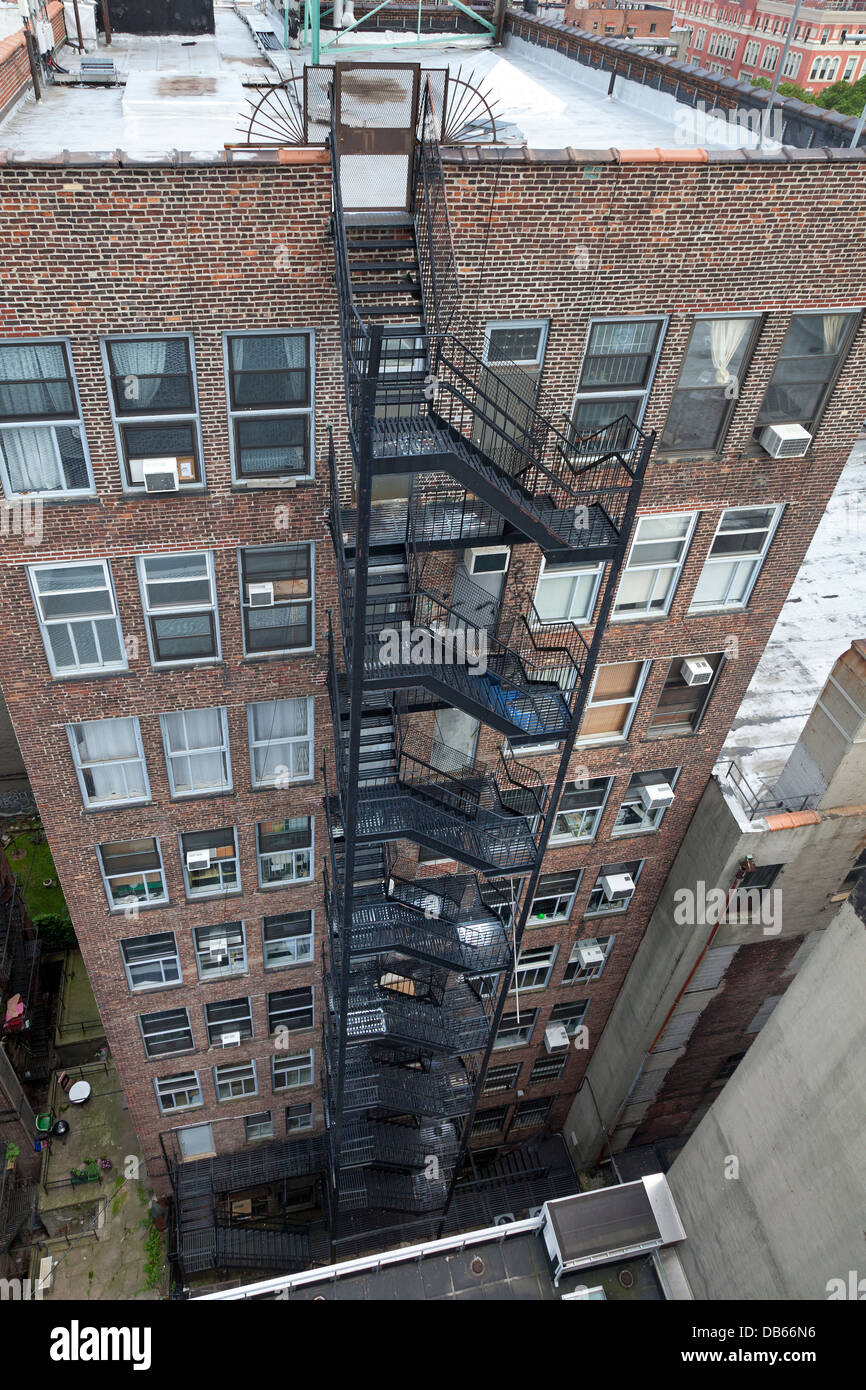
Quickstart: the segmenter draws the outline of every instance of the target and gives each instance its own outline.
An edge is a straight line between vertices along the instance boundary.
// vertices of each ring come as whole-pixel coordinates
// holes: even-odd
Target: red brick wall
[[[330,748],[323,641],[327,611],[338,606],[326,529],[325,441],[331,423],[345,456],[345,417],[328,224],[331,180],[327,167],[290,167],[254,158],[242,167],[52,165],[0,169],[0,235],[7,250],[2,333],[9,336],[70,335],[99,499],[45,506],[45,538],[38,548],[5,536],[0,557],[0,676],[146,1156],[156,1158],[160,1129],[272,1107],[279,1134],[282,1105],[314,1094],[269,1095],[266,990],[316,981],[316,1028],[297,1041],[320,1052],[318,963],[265,980],[257,966],[259,916],[314,906],[319,950],[324,924],[320,884],[262,893],[255,885],[254,823],[276,815],[315,813],[317,870],[325,847],[318,767]],[[672,165],[532,159],[511,151],[502,163],[459,158],[445,164],[469,340],[480,346],[486,319],[551,317],[544,381],[564,413],[570,408],[590,313],[669,312],[671,319],[646,424],[662,425],[695,311],[759,309],[768,316],[720,458],[653,459],[641,510],[701,510],[688,561],[668,620],[613,626],[605,637],[602,660],[653,659],[629,744],[576,752],[574,765],[617,778],[599,834],[593,844],[550,851],[544,869],[586,869],[571,924],[531,931],[531,943],[561,942],[551,991],[524,1000],[542,1011],[531,1047],[497,1055],[494,1062],[523,1061],[522,1089],[556,1001],[588,996],[590,1041],[597,1039],[727,730],[866,410],[862,329],[809,459],[775,462],[749,445],[754,418],[792,308],[863,303],[857,236],[864,203],[863,163],[819,160]],[[158,330],[194,333],[208,494],[164,500],[123,496],[97,335]],[[230,478],[221,332],[260,328],[314,328],[316,335],[316,482],[287,491],[233,491]],[[29,561],[111,554],[125,636],[138,636],[141,653],[125,676],[52,682],[23,571]],[[184,548],[215,551],[223,662],[169,672],[150,669],[134,563],[135,554]],[[315,540],[317,654],[288,660],[243,660],[235,547],[288,539]],[[726,504],[783,501],[789,506],[746,614],[689,618],[686,609],[720,511]],[[63,725],[117,713],[139,714],[154,797],[152,807],[93,813],[83,811]],[[244,703],[292,693],[315,695],[317,781],[289,794],[250,791]],[[160,710],[228,705],[235,790],[230,796],[170,804],[157,717]],[[135,928],[108,912],[93,846],[100,842],[152,833],[162,837],[171,904],[141,916]],[[727,664],[700,731],[691,737],[647,742],[644,737],[671,656],[718,651],[734,635],[740,655]],[[184,903],[177,833],[231,824],[238,826],[243,894],[222,904]],[[630,771],[682,764],[677,800],[654,836],[612,841],[609,834]],[[147,997],[129,996],[117,946],[118,937],[174,929],[181,947],[185,984]],[[192,960],[191,929],[221,919],[247,919],[251,969],[248,980],[199,985]],[[188,1003],[199,1050],[197,1057],[146,1061],[135,1015]],[[627,915],[580,923],[598,865],[631,857],[648,861]],[[204,1052],[203,1001],[251,994],[256,1040],[226,1054]],[[618,936],[608,967],[596,984],[562,989],[561,977],[576,932]],[[151,1078],[198,1067],[209,1104],[172,1122],[157,1115]],[[210,1068],[251,1056],[259,1061],[261,1097],[217,1106]],[[588,1055],[572,1050],[564,1079],[531,1092],[557,1096],[553,1120],[562,1120]],[[535,579],[540,554],[518,546],[506,586],[506,606]],[[291,507],[291,533],[275,530],[275,506]],[[588,247],[590,272],[574,270],[578,245]],[[533,763],[552,776],[555,760],[536,758]]]

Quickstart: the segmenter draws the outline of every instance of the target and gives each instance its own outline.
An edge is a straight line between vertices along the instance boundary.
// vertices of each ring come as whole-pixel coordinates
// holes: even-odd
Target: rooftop
[[[215,35],[192,38],[114,34],[110,49],[100,44],[100,56],[113,59],[117,70],[118,86],[74,86],[66,78],[46,87],[41,102],[28,97],[0,125],[0,150],[13,151],[18,159],[54,156],[65,150],[108,154],[119,149],[134,157],[179,151],[212,156],[242,139],[251,98],[259,98],[252,84],[275,83],[310,61],[310,50],[261,52],[245,19],[233,10],[217,7]],[[444,68],[481,83],[497,104],[500,142],[542,149],[740,148],[754,146],[758,139],[751,129],[705,121],[670,95],[617,75],[613,97],[608,96],[610,73],[578,63],[563,54],[508,34],[505,47],[493,48],[487,38],[425,39],[421,47],[393,32],[363,30],[363,54],[342,45],[328,48],[323,30],[322,64],[350,57],[354,61],[419,62],[426,68]],[[81,62],[73,48],[62,48],[59,60],[74,78]]]

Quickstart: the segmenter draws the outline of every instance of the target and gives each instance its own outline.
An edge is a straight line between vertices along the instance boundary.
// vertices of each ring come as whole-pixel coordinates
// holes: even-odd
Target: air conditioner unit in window
[[[470,575],[477,575],[495,573],[505,574],[508,570],[510,559],[510,547],[487,547],[485,548],[468,548],[464,553],[464,563]]]
[[[584,969],[596,967],[603,964],[605,959],[605,953],[595,940],[588,940],[578,945],[577,952],[579,964]]]
[[[207,849],[186,852],[186,866],[188,871],[207,869],[211,868],[211,851]]]
[[[220,1040],[221,1047],[239,1046],[241,1041],[241,1035],[240,1031],[223,1033]]]
[[[665,808],[671,805],[674,800],[674,792],[671,786],[666,782],[659,782],[649,785],[640,787],[640,798],[645,809],[650,810]]]
[[[545,1029],[544,1040],[546,1051],[552,1053],[567,1050],[569,1046],[569,1038],[568,1033],[564,1025],[560,1023],[549,1023]]]
[[[626,873],[601,876],[601,885],[605,898],[609,901],[634,894],[635,884],[631,875]]]
[[[767,426],[761,433],[759,441],[762,448],[773,458],[795,458],[802,457],[807,453],[812,441],[812,435],[799,424],[777,424]]]
[[[680,675],[688,686],[698,686],[707,684],[711,681],[713,674],[713,669],[705,659],[698,657],[684,659],[680,668]]]
[[[268,607],[273,606],[275,601],[274,586],[273,582],[249,583],[247,589],[249,606],[255,608]]]
[[[179,490],[179,467],[177,457],[162,457],[148,459],[142,466],[142,476],[146,493],[172,492]]]

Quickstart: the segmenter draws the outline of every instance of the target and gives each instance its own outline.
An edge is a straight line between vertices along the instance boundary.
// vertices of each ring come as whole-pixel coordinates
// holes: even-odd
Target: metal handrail
[[[423,301],[428,323],[432,320],[438,333],[445,331],[451,323],[459,301],[459,283],[437,129],[436,113],[429,75],[423,89],[416,147],[413,187],[414,220],[421,275]]]
[[[788,813],[814,809],[820,801],[821,793],[817,791],[798,797],[780,797],[774,794],[774,789],[758,774],[754,774],[764,790],[756,790],[736,761],[732,759],[727,765],[720,768],[718,774],[721,780],[729,782],[751,821],[769,814]]]

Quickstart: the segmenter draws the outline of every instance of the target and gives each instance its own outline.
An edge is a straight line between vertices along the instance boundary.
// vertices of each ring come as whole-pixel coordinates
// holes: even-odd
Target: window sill
[[[685,615],[686,619],[700,618],[704,616],[711,617],[726,615],[748,615],[749,611],[748,605],[733,605],[725,606],[709,606],[696,609],[689,609]]]
[[[306,778],[291,779],[283,785],[277,785],[276,783],[262,784],[257,785],[251,784],[248,789],[250,793],[263,792],[284,791],[292,787],[305,787],[314,786],[316,782],[316,776],[304,777]]]
[[[160,1107],[160,1114],[164,1116],[169,1117],[178,1114],[190,1113],[198,1109],[204,1108],[204,1102],[203,1100],[193,1105],[171,1107],[168,1111]]]
[[[163,662],[151,661],[150,666],[152,670],[163,671],[179,669],[201,668],[207,666],[220,667],[224,668],[226,664],[220,655],[211,657],[192,659],[184,661]]]
[[[68,681],[87,681],[111,679],[121,677],[129,677],[137,673],[130,670],[128,666],[111,669],[102,669],[89,672],[69,672],[50,675],[51,683],[62,683]]]
[[[183,804],[190,801],[199,801],[212,800],[227,797],[235,798],[237,794],[232,786],[221,790],[204,792],[194,792],[171,795],[169,799],[169,805]]]
[[[290,491],[299,486],[310,486],[315,484],[316,480],[314,476],[304,475],[296,478],[290,477],[281,477],[262,479],[247,479],[237,478],[233,479],[230,491],[241,493],[248,491],[264,491],[275,490]]]
[[[216,1097],[216,1102],[218,1106],[223,1106],[237,1103],[239,1101],[245,1101],[260,1098],[260,1092],[256,1091],[255,1092],[235,1097]]]
[[[185,894],[185,904],[190,905],[203,901],[225,900],[243,897],[243,891],[241,887],[230,891],[220,890],[212,892],[193,895]]]
[[[138,903],[138,912],[161,910],[173,906],[170,900],[153,903]],[[110,916],[117,918],[125,917],[129,920],[135,921],[134,918],[129,919],[129,915],[124,908],[112,905],[108,908]]]
[[[211,975],[198,975],[198,983],[204,985],[213,983],[224,982],[235,979],[241,979],[246,978],[251,974],[248,967],[241,971],[221,973],[217,972]]]
[[[183,988],[185,982],[181,980],[170,984],[165,984],[136,987],[129,985],[130,996],[137,997],[148,996],[167,991],[172,991]]]
[[[241,665],[258,663],[265,661],[281,661],[298,656],[309,656],[317,654],[315,646],[311,646],[303,649],[282,649],[278,651],[247,654],[242,658]]]
[[[176,1052],[164,1052],[157,1055],[148,1055],[145,1051],[145,1061],[160,1064],[166,1061],[185,1056],[198,1055],[199,1049],[194,1045]]]
[[[610,835],[610,839],[644,838],[659,833],[661,825],[644,829],[612,830]]]
[[[90,504],[101,505],[100,498],[95,489],[89,493],[71,496],[61,496],[56,494],[46,495],[35,493],[13,494],[8,496],[4,495],[4,499],[8,505],[38,502],[44,506],[75,506],[83,504]]]
[[[265,884],[259,883],[258,887],[261,891],[268,892],[274,892],[297,886],[301,886],[314,883],[314,877],[310,877],[304,879],[292,880],[277,884]]]
[[[109,804],[96,806],[83,806],[83,815],[96,815],[102,813],[114,811],[115,812],[127,809],[141,809],[155,804],[151,797],[146,800],[122,801]]]

